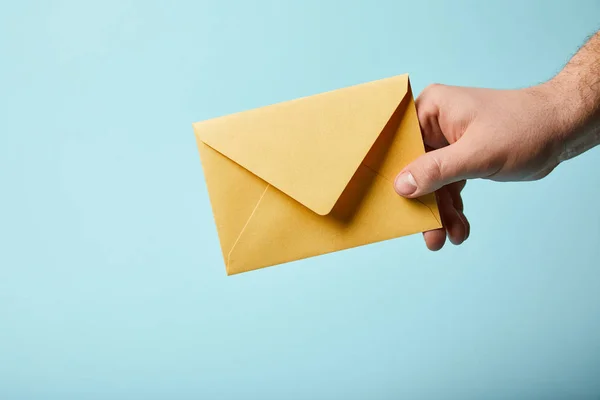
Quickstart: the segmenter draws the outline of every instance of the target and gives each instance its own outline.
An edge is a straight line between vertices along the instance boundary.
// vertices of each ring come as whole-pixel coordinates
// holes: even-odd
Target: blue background
[[[465,189],[466,213],[472,220],[472,235],[464,245],[429,254],[418,235],[226,278],[191,125],[195,121],[409,71],[416,94],[431,82],[514,89],[551,78],[599,25],[600,5],[597,1],[513,1],[489,2],[397,1],[198,2],[80,1],[1,2],[0,24],[0,399],[411,399],[600,398],[600,163],[597,149],[561,166],[549,178],[537,183],[509,184],[474,181]]]

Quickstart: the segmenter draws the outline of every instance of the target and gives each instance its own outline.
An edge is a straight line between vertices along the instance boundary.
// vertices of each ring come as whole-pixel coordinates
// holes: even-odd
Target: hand
[[[447,235],[453,244],[461,244],[469,237],[470,225],[464,214],[461,193],[467,179],[484,178],[500,181],[520,181],[540,179],[548,174],[558,165],[563,148],[564,134],[568,129],[563,109],[554,99],[562,97],[557,95],[558,87],[551,81],[542,85],[518,90],[498,90],[432,85],[426,88],[415,102],[425,144],[428,152],[404,168],[395,179],[395,190],[402,196],[412,198],[436,191],[444,228],[423,233],[428,249],[437,250],[442,249]]]

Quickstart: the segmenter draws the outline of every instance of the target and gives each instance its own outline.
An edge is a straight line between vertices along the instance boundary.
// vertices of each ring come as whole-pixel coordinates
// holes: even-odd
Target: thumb
[[[444,147],[427,153],[421,156],[404,168],[398,175],[395,180],[394,185],[396,192],[403,197],[414,198],[433,192],[441,187],[454,182],[473,177],[473,159],[459,142]]]

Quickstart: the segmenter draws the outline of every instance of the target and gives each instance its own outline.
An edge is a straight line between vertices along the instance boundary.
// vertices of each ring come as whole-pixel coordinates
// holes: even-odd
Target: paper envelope
[[[234,274],[442,227],[434,194],[411,200],[400,197],[393,189],[393,180],[401,168],[425,152],[408,76],[401,75],[213,119],[193,124],[215,222],[228,275]]]

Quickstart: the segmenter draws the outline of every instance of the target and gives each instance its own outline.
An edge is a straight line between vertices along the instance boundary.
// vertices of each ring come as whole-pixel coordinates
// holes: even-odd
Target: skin
[[[448,237],[453,244],[461,244],[469,237],[470,225],[465,215],[461,192],[468,179],[482,178],[497,181],[528,181],[541,179],[553,171],[560,163],[584,152],[600,143],[600,31],[586,43],[558,75],[543,84],[516,90],[499,90],[450,86],[435,84],[425,88],[416,101],[417,113],[428,152],[404,168],[397,176],[394,185],[397,193],[410,199],[436,191],[444,228],[423,233],[429,250],[440,250]]]

